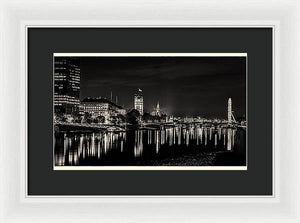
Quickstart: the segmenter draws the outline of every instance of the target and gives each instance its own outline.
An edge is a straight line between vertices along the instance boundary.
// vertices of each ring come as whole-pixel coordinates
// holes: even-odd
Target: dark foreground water
[[[163,165],[182,166],[238,166],[246,164],[246,131],[241,128],[232,129],[224,127],[205,127],[198,125],[181,125],[174,127],[165,127],[162,129],[129,130],[125,132],[91,132],[87,133],[73,132],[55,132],[55,165],[58,166],[146,166],[159,166]]]

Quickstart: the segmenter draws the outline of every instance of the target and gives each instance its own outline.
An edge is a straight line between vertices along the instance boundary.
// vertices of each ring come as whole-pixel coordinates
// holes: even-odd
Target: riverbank
[[[198,154],[194,155],[193,154],[181,156],[182,157],[176,157],[168,158],[160,160],[156,160],[152,162],[147,163],[147,165],[154,166],[229,166],[234,165],[239,166],[246,165],[244,159],[244,157],[238,155],[237,153],[229,151],[217,151],[213,152],[202,152]]]
[[[160,160],[156,160],[152,162],[149,163],[149,165],[156,166],[213,166],[215,162],[217,154],[215,153],[217,152],[203,152],[196,155],[185,155],[180,157],[176,157],[168,158]]]
[[[71,123],[56,123],[54,126],[54,131],[57,132],[93,132],[112,131],[117,132],[121,131],[125,131],[125,128],[123,128],[119,126],[113,126],[102,124],[89,124]]]
[[[99,124],[91,124],[83,123],[85,124],[77,123],[72,123],[60,122],[54,124],[54,128],[55,132],[90,132],[109,131],[118,132],[122,131],[131,130],[155,130],[160,129],[160,127],[155,125],[153,126],[129,125],[131,124],[123,125],[119,125]]]

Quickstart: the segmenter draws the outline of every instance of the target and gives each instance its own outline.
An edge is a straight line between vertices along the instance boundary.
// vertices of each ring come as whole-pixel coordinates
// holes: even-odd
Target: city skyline
[[[180,116],[201,116],[209,118],[226,118],[226,101],[230,96],[234,102],[233,109],[237,117],[246,117],[246,57],[240,57],[155,57],[80,57],[81,73],[80,100],[89,97],[101,97],[111,99],[111,91],[113,94],[113,102],[118,96],[118,104],[128,109],[134,108],[133,96],[139,88],[143,90],[144,104],[144,112],[150,113],[159,101],[162,109],[167,113]]]

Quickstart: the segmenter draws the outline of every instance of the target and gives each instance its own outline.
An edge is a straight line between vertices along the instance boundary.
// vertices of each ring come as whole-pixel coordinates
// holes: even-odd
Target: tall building
[[[134,109],[138,110],[141,115],[143,115],[143,97],[142,90],[140,89],[138,89],[138,91],[134,96]]]
[[[228,115],[227,113],[228,119],[228,124],[231,124],[232,122],[232,101],[230,97],[228,100]]]
[[[80,91],[80,63],[79,59],[75,58],[55,57],[54,66],[54,105],[55,113],[74,114],[78,113],[80,100],[79,101]]]

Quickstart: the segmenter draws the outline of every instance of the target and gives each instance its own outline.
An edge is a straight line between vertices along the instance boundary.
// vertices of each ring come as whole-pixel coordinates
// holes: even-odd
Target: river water
[[[164,127],[160,129],[150,129],[128,130],[125,132],[91,132],[87,133],[73,132],[55,132],[55,142],[54,158],[56,166],[132,166],[187,165],[196,165],[200,166],[207,165],[245,165],[246,159],[246,130],[239,128],[234,129],[218,126],[205,127],[200,125],[191,124],[189,125],[181,125],[170,127]]]

